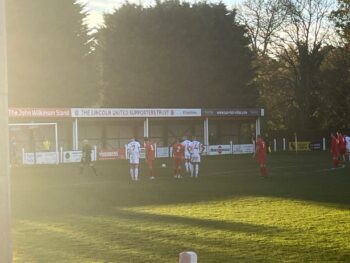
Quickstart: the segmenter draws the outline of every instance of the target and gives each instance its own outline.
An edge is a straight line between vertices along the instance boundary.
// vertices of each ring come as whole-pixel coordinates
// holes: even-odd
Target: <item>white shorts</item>
[[[200,163],[201,159],[201,156],[198,154],[194,155],[191,155],[191,162],[194,163]]]
[[[131,154],[129,159],[130,163],[131,164],[139,164],[139,156],[132,155]]]
[[[190,153],[186,152],[185,151],[185,156],[184,154],[185,160],[190,160],[191,158],[191,157]]]

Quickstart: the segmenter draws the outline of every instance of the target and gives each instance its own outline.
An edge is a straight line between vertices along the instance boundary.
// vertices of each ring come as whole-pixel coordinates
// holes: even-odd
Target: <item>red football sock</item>
[[[260,167],[260,170],[261,176],[264,176],[264,167]]]
[[[263,167],[263,174],[266,178],[268,176],[268,172],[266,167]]]
[[[334,167],[338,167],[339,163],[339,160],[337,159],[333,159],[333,165]]]

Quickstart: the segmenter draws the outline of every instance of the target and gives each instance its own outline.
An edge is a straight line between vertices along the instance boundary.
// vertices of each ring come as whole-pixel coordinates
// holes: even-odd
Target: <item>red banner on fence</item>
[[[123,148],[119,148],[115,149],[101,149],[98,151],[98,155],[97,159],[100,160],[112,160],[125,159],[125,149]]]
[[[65,117],[71,117],[71,112],[69,108],[9,108],[8,113],[9,111],[9,117],[12,118],[20,118],[33,117],[38,118]]]

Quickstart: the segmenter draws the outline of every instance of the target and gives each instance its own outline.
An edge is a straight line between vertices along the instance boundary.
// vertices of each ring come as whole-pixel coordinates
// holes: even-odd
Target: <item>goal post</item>
[[[31,164],[42,163],[59,163],[59,156],[58,133],[58,127],[57,123],[52,122],[48,123],[9,123],[10,135],[10,153],[22,152],[22,160],[25,161],[25,154],[31,155],[27,158],[30,159],[27,164]],[[36,134],[40,136],[36,141],[34,134],[34,130],[37,130]],[[38,141],[41,143],[39,148],[37,145]],[[17,160],[16,154],[14,158]],[[51,128],[48,131],[47,127]]]

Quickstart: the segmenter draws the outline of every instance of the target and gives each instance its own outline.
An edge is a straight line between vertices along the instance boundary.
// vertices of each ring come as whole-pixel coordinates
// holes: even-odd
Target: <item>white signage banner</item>
[[[24,153],[23,164],[29,165],[38,164],[57,164],[58,162],[58,153],[54,152],[36,152],[34,156],[34,153]]]
[[[77,117],[96,118],[123,117],[127,118],[134,117],[201,117],[201,109],[161,109],[163,108],[157,109],[141,109],[119,108],[72,108],[71,113],[72,117]]]
[[[145,148],[140,148],[140,159],[145,159],[146,157],[146,155]],[[125,157],[128,161],[130,158],[128,151],[127,146],[127,145],[125,145]]]
[[[231,154],[231,145],[211,145],[208,147],[207,154],[208,155],[218,155]]]
[[[204,147],[204,149],[202,153],[201,152],[201,156],[207,155],[208,147],[209,146],[203,145]],[[173,149],[174,148],[170,147],[169,152],[169,157],[172,157],[173,155]]]
[[[62,162],[65,163],[74,163],[81,162],[82,155],[82,151],[64,151],[63,154],[63,158]],[[91,160],[94,161],[96,160],[95,156],[95,151],[93,150],[91,154]]]
[[[243,154],[254,153],[254,145],[252,144],[242,144],[240,145],[233,145],[233,154]]]
[[[64,151],[63,154],[63,158],[62,162],[65,163],[73,163],[80,162],[82,157],[82,151]]]
[[[170,157],[170,152],[168,147],[157,147],[157,158],[165,158]]]
[[[140,151],[141,149],[140,154],[140,159],[145,159],[146,157],[146,153],[145,148],[141,148]]]

